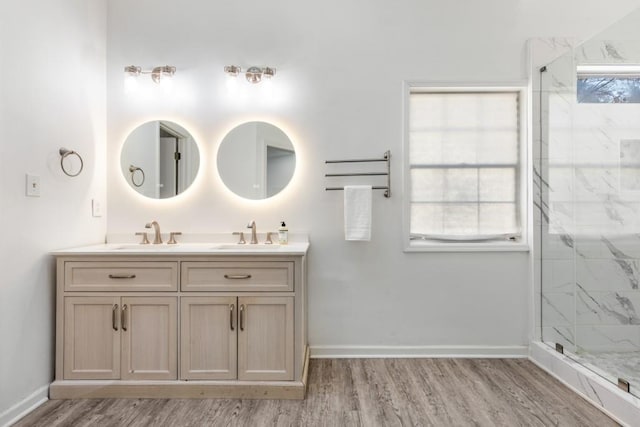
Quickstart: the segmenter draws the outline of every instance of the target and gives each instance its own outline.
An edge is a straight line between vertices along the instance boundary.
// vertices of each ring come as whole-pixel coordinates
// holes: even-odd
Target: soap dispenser
[[[288,244],[288,230],[284,221],[281,221],[281,225],[279,229],[278,230],[278,237],[279,243],[280,245],[284,245]]]

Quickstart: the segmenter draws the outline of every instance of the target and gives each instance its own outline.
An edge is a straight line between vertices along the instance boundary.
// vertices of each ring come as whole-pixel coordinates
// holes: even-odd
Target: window
[[[408,134],[405,140],[407,157],[406,180],[408,235],[408,248],[418,248],[434,244],[450,243],[454,245],[488,243],[495,246],[497,242],[513,245],[522,242],[523,211],[522,142],[523,115],[521,106],[524,90],[520,88],[485,88],[437,89],[410,87],[408,94]]]
[[[640,103],[640,78],[636,77],[618,77],[612,76],[608,77],[596,76],[578,76],[577,85],[577,95],[578,103]]]
[[[608,65],[581,65],[577,66],[577,91],[576,89],[578,103],[640,103],[640,67],[635,65],[619,64],[612,64]]]

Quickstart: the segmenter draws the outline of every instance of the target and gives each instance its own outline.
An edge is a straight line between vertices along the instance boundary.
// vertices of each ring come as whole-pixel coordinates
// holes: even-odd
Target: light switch
[[[40,176],[28,174],[26,174],[26,196],[31,197],[40,197],[41,193]]]
[[[102,217],[103,213],[102,212],[102,204],[99,200],[95,199],[92,199],[92,216],[95,217]]]

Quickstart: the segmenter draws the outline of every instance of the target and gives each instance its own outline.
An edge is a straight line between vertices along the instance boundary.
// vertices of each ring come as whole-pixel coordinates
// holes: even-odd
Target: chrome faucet
[[[250,244],[257,244],[258,242],[256,232],[256,225],[255,220],[251,220],[246,227],[251,229],[251,239]]]
[[[160,227],[157,221],[156,222],[155,220],[150,223],[145,224],[145,228],[154,228],[154,232],[155,234],[153,244],[161,244],[163,243],[160,231]]]

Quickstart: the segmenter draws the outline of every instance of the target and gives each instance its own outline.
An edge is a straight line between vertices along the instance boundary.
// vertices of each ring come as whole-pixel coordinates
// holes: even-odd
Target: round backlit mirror
[[[292,143],[288,136],[280,129],[272,124],[257,121],[242,124],[231,130],[224,138],[219,148],[217,158],[217,165],[222,181],[233,192],[239,196],[249,199],[264,199],[276,195],[286,187],[294,174],[296,163],[296,154]]]
[[[145,196],[156,199],[161,199],[173,197],[183,192],[192,184],[199,170],[200,160],[199,152],[196,142],[190,133],[180,125],[169,121],[150,121],[139,126],[130,133],[125,142],[121,154],[121,171],[128,184],[136,191]]]

